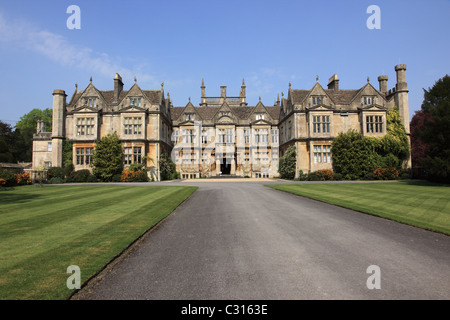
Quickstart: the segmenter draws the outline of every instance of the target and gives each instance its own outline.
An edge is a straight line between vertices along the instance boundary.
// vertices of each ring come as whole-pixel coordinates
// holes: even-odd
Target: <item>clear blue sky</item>
[[[77,82],[79,89],[85,89],[92,75],[94,85],[101,90],[113,90],[113,76],[118,72],[122,75],[126,90],[132,86],[134,75],[142,89],[159,89],[162,81],[166,92],[170,92],[175,106],[185,106],[190,96],[195,105],[199,104],[201,80],[204,76],[207,95],[217,97],[220,93],[219,85],[228,85],[228,95],[238,95],[243,76],[246,80],[248,103],[255,106],[260,95],[265,105],[272,105],[278,93],[287,93],[289,81],[294,89],[308,89],[313,86],[317,75],[322,86],[326,87],[328,78],[335,73],[339,75],[341,89],[354,89],[362,87],[369,75],[372,84],[378,89],[377,77],[383,73],[389,76],[388,88],[395,86],[395,64],[407,64],[406,74],[410,92],[410,117],[419,109],[423,98],[423,88],[432,87],[436,80],[450,73],[450,0],[416,1],[343,0],[339,1],[215,1],[105,1],[49,0],[29,1],[14,0],[0,2],[0,119],[12,123],[34,108],[51,108],[53,89],[63,89],[71,97]],[[81,10],[81,30],[69,30],[65,24],[70,15],[66,13],[67,6],[77,4]],[[369,5],[378,5],[381,10],[381,30],[369,30],[365,24],[370,15],[366,11]]]

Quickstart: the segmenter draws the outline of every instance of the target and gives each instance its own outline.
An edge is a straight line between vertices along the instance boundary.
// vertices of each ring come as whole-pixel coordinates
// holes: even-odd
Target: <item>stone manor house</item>
[[[332,169],[331,142],[339,133],[354,129],[367,136],[383,136],[386,132],[386,111],[398,105],[402,121],[409,135],[408,89],[405,77],[406,65],[400,64],[395,67],[397,81],[394,88],[388,90],[388,75],[378,76],[378,88],[373,87],[369,80],[359,89],[341,89],[337,74],[329,78],[327,88],[322,87],[317,78],[311,89],[293,89],[290,82],[287,95],[278,96],[272,106],[264,105],[260,98],[256,106],[249,106],[246,99],[246,87],[244,78],[239,95],[227,96],[227,86],[220,87],[220,96],[206,96],[206,88],[202,79],[200,105],[195,107],[190,100],[185,107],[174,107],[169,93],[165,94],[163,84],[159,90],[142,90],[135,80],[130,90],[125,90],[121,76],[116,74],[114,80],[114,90],[102,91],[97,89],[91,81],[85,89],[81,91],[77,88],[68,102],[64,90],[53,90],[53,128],[48,133],[43,122],[39,120],[33,142],[33,170],[53,166],[62,166],[62,150],[63,140],[69,140],[73,146],[73,164],[76,170],[91,169],[96,140],[117,131],[123,146],[124,168],[135,162],[145,162],[147,167],[154,167],[155,178],[159,179],[159,158],[164,154],[171,156],[182,178],[210,177],[224,175],[261,178],[277,176],[279,159],[290,145],[295,145],[297,152],[297,171],[310,172],[322,169]],[[149,161],[144,156],[151,158],[154,162]]]

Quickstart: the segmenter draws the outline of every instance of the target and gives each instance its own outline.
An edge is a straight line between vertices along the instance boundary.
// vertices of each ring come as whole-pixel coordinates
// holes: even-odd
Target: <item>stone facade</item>
[[[73,163],[76,170],[85,169],[91,170],[92,154],[95,147],[95,141],[110,133],[118,132],[124,149],[124,167],[136,162],[145,162],[148,167],[154,166],[154,178],[159,179],[159,160],[162,154],[171,155],[182,178],[194,178],[224,175],[256,177],[276,177],[278,173],[278,160],[290,145],[295,145],[297,152],[297,171],[309,172],[324,169],[332,169],[331,143],[338,134],[353,129],[369,136],[383,136],[386,132],[386,111],[398,105],[405,128],[409,134],[408,90],[405,75],[406,65],[396,65],[395,70],[398,78],[394,89],[387,90],[388,76],[378,76],[379,87],[374,89],[369,80],[362,88],[351,90],[339,88],[339,80],[336,74],[330,77],[326,90],[317,80],[311,89],[292,89],[290,82],[287,96],[277,97],[273,106],[266,106],[260,101],[254,106],[249,106],[246,100],[246,87],[244,79],[238,96],[227,96],[226,86],[220,87],[220,96],[208,97],[203,79],[200,105],[196,107],[190,101],[183,107],[173,107],[169,94],[165,95],[162,83],[160,90],[141,90],[136,81],[128,91],[123,90],[123,81],[117,73],[114,79],[114,90],[100,91],[91,82],[83,91],[76,90],[67,104],[64,90],[54,90],[53,95],[53,124],[52,133],[47,133],[39,122],[33,145],[33,169],[43,166],[62,166],[62,142],[67,140],[73,143]],[[155,161],[144,160],[144,156],[151,158]]]

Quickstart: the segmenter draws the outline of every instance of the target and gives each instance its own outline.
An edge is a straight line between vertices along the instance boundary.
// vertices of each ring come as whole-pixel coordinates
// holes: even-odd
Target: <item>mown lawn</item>
[[[98,272],[110,261],[146,231],[168,215],[197,189],[196,187],[132,186],[55,186],[45,185],[44,187],[34,186],[17,187],[13,190],[0,191],[0,299],[66,299],[74,292],[66,287],[66,280],[71,274],[66,273],[68,265],[77,265],[81,269],[81,284]]]
[[[354,210],[379,216],[400,222],[443,233],[450,234],[450,186],[433,184],[424,182],[413,182],[405,183],[362,183],[340,184],[301,184],[279,185],[269,185],[269,187],[314,199]]]

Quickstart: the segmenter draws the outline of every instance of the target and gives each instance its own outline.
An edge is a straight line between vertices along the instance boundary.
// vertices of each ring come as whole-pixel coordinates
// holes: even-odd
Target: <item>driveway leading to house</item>
[[[269,182],[225,182],[187,181],[162,183],[157,185],[196,185],[200,188],[157,228],[144,237],[138,244],[76,295],[77,299],[262,299],[450,299],[450,237],[369,215],[338,207],[264,187]],[[379,266],[381,289],[368,289],[367,282],[372,273],[367,273],[367,268],[372,265]]]

